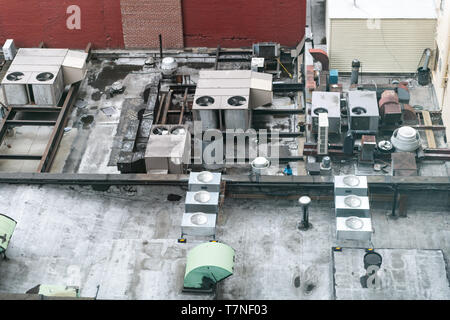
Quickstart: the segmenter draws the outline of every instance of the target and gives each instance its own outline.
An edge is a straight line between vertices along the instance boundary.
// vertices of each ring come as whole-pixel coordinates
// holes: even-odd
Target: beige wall
[[[433,82],[439,104],[442,110],[444,123],[447,127],[447,137],[450,138],[450,91],[448,88],[448,77],[450,73],[450,0],[443,0],[441,9],[441,0],[436,0],[438,13],[438,21],[436,37],[436,43],[439,50],[436,57],[433,73]]]

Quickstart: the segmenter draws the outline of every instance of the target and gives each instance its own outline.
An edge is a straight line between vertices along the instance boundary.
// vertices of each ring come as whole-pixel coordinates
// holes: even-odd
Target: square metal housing
[[[32,87],[35,105],[52,106],[57,106],[60,100],[65,88],[63,79],[63,75],[62,70],[60,66],[50,66],[40,71],[33,72],[28,83],[32,85]],[[53,76],[47,80],[38,80],[41,79],[47,79],[43,76],[48,74]]]
[[[219,203],[219,192],[214,192],[202,191],[192,192],[190,191],[186,193],[185,208],[185,212],[193,212],[214,213],[214,214],[218,213]]]
[[[378,104],[377,99],[377,95],[375,91],[349,91],[348,96],[348,103],[349,125],[349,129],[354,130],[363,130],[378,131],[379,121],[380,117]]]
[[[211,192],[220,192],[221,178],[221,173],[214,173],[205,171],[203,172],[191,172],[189,179],[189,191],[199,191],[203,190]]]
[[[5,76],[2,81],[3,92],[6,99],[6,105],[24,105],[29,103],[29,93],[27,85],[32,73],[31,72],[23,71],[8,70],[8,72]]]
[[[370,217],[370,205],[368,197],[360,197],[353,195],[348,196],[335,196],[335,207],[336,217],[347,217],[354,216],[362,218],[366,218]]]
[[[340,105],[340,93],[336,92],[326,92],[314,91],[312,94],[312,108],[311,113],[313,128],[313,132],[318,132],[318,128],[319,114],[324,110],[328,113],[329,128],[329,133],[340,133],[341,116]]]
[[[184,213],[182,218],[181,231],[183,235],[198,236],[214,236],[215,234],[216,223],[217,215],[215,214],[210,214],[204,213],[198,212],[200,213]]]
[[[364,197],[368,195],[368,185],[366,176],[353,176],[349,175],[347,176],[334,176],[334,192],[335,196],[343,196],[354,195]]]
[[[346,218],[340,217],[336,217],[336,225],[337,239],[340,240],[370,241],[373,232],[371,218],[367,218],[347,217]]]

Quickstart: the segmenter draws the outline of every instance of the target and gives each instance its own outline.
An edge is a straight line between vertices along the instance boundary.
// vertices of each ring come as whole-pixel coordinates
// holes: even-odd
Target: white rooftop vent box
[[[186,125],[156,125],[151,128],[151,132],[147,146],[145,158],[147,173],[152,174],[182,174],[184,171],[184,166],[190,162],[191,152],[191,135]]]
[[[87,72],[86,61],[89,53],[69,50],[62,64],[63,69],[64,79],[65,85],[69,85],[83,80]]]
[[[216,224],[217,214],[211,214],[200,212],[196,213],[184,213],[183,215],[181,227],[182,235],[195,236],[204,236],[206,237],[211,236],[215,236]]]
[[[211,213],[215,214],[218,213],[219,203],[219,192],[210,192],[203,190],[195,192],[188,191],[186,194],[185,208],[185,212],[198,212]]]
[[[377,97],[375,91],[349,91],[348,96],[348,103],[349,125],[350,130],[363,130],[378,131],[380,115],[379,114],[379,108],[377,102]]]
[[[354,195],[364,197],[368,195],[368,185],[366,176],[358,176],[349,175],[345,176],[334,176],[334,192],[335,196],[343,196]]]
[[[201,172],[191,172],[189,179],[189,191],[198,191],[205,190],[211,192],[220,192],[221,178],[221,173],[215,173],[207,171]]]
[[[312,94],[312,108],[311,112],[313,127],[313,132],[318,132],[319,120],[319,113],[328,113],[329,129],[329,133],[340,133],[341,116],[340,103],[340,93],[330,92],[326,92],[314,91]]]
[[[372,226],[372,222],[370,218],[363,218],[352,216],[354,217],[337,217],[336,220],[337,240],[370,241],[373,231]]]
[[[32,89],[34,98],[35,105],[50,106],[57,106],[59,102],[64,91],[64,85],[62,71],[60,67],[46,67],[48,68],[37,72],[33,72],[28,83],[32,85]]]
[[[362,197],[354,195],[350,195],[348,196],[335,196],[335,211],[337,217],[346,217],[355,216],[363,218],[367,218],[370,217],[370,206],[368,197]]]
[[[319,124],[317,144],[318,155],[328,155],[329,127],[328,114],[326,113],[320,113],[319,116]]]
[[[361,62],[363,73],[416,73],[421,56],[426,48],[436,49],[435,35],[436,31],[438,9],[434,0],[331,0],[326,2],[326,26],[327,50],[330,61],[330,69],[336,69],[343,73],[351,72],[352,60],[357,59]]]
[[[21,71],[8,71],[3,80],[2,79],[2,84],[3,90],[7,105],[24,105],[29,103],[28,82],[31,76],[31,72]]]
[[[2,50],[3,48],[3,54],[6,61],[12,61],[15,57],[17,53],[17,50],[15,46],[14,41],[13,39],[8,39],[4,44]]]

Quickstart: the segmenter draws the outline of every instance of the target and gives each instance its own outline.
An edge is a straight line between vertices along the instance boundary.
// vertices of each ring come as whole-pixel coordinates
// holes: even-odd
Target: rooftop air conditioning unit
[[[361,130],[378,131],[379,121],[380,118],[376,92],[372,91],[350,91],[348,94],[348,103],[349,125],[349,130]]]
[[[145,155],[145,158],[147,173],[152,174],[182,174],[184,171],[184,165],[190,163],[191,151],[191,135],[186,125],[156,125],[152,127]]]
[[[317,147],[318,155],[327,155],[328,153],[328,137],[329,123],[327,113],[320,113],[319,116],[319,122],[318,139],[318,143]]]
[[[249,90],[246,90],[249,95],[242,95],[224,96],[223,99],[225,126],[226,129],[234,130],[238,129],[247,130],[250,126],[251,115],[249,107],[249,100],[250,94]]]
[[[183,215],[181,227],[182,235],[199,236],[215,236],[216,223],[217,215],[215,214],[211,214],[200,212],[195,213],[184,213]]]
[[[35,105],[52,106],[57,106],[61,98],[64,91],[64,85],[63,76],[62,72],[61,67],[47,67],[47,69],[39,72],[33,72],[29,82],[32,86]]]
[[[3,90],[7,105],[24,105],[29,104],[29,99],[28,82],[31,76],[31,72],[21,71],[9,71],[3,79],[2,84]]]
[[[194,191],[194,192],[203,190],[211,192],[220,192],[221,180],[221,173],[214,173],[207,171],[201,172],[191,172],[189,179],[189,191]]]
[[[195,97],[194,96],[193,110],[196,120],[200,120],[202,123],[202,132],[210,129],[219,129],[219,111],[220,105],[222,98],[221,96],[211,96],[210,90],[204,89],[197,89]]]
[[[219,192],[210,192],[202,190],[202,191],[193,192],[189,191],[186,195],[185,208],[185,212],[200,212],[217,214],[219,207]]]
[[[313,132],[317,133],[319,125],[319,113],[328,113],[329,129],[329,133],[340,133],[341,116],[340,105],[340,93],[334,92],[324,92],[314,91],[312,95],[312,110],[311,114],[313,127]]]
[[[346,196],[353,195],[362,197],[366,197],[368,194],[368,185],[366,176],[357,176],[350,175],[346,176],[334,176],[334,192],[335,196]]]
[[[336,217],[347,217],[354,216],[362,218],[366,218],[370,217],[370,206],[368,197],[362,197],[354,195],[350,195],[348,196],[335,196],[335,206]]]
[[[337,240],[342,240],[370,241],[373,232],[371,218],[362,218],[354,216],[348,217],[336,217]]]

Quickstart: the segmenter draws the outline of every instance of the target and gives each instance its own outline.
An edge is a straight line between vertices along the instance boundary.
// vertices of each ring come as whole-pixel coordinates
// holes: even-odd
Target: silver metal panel
[[[225,128],[230,130],[241,129],[245,131],[250,128],[250,112],[247,108],[247,110],[238,110],[228,109],[224,111]]]
[[[52,57],[65,57],[67,54],[69,50],[68,49],[64,49],[42,48],[20,48],[18,51],[17,55],[20,56],[27,56]]]
[[[219,129],[219,114],[220,110],[194,110],[197,120],[201,121],[202,123],[202,131],[206,131],[210,129]]]
[[[205,171],[203,172],[191,172],[189,179],[189,190],[194,192],[203,190],[211,192],[220,192],[221,178],[221,173],[216,173]]]
[[[345,196],[352,195],[361,196],[368,196],[368,185],[366,176],[334,176],[334,192],[335,196]]]
[[[349,91],[348,96],[348,112],[350,119],[350,129],[355,130],[365,130],[378,131],[379,121],[380,116],[376,93],[375,91]],[[363,108],[363,112],[357,111],[362,109],[359,108]]]
[[[327,111],[329,123],[329,133],[340,133],[341,114],[340,107],[340,93],[330,92],[324,92],[314,91],[312,94],[312,107],[311,114],[313,126],[313,131],[317,132],[318,128],[319,108],[323,108]]]
[[[347,217],[348,218],[336,217],[336,223],[337,239],[341,240],[371,241],[372,232],[373,232],[371,219],[369,218]]]
[[[183,235],[200,236],[215,236],[216,223],[217,215],[215,214],[210,214],[198,212],[199,213],[184,213],[182,219],[181,230]]]
[[[190,192],[190,191],[186,193],[185,212],[195,212],[214,213],[218,213],[219,203],[219,193],[217,192],[200,191],[196,192]]]
[[[370,217],[370,205],[368,197],[360,197],[353,195],[348,196],[335,196],[335,211],[337,217],[346,217],[355,216],[359,217],[364,218]]]
[[[15,80],[9,80],[9,76],[16,72],[7,70],[8,72],[5,76],[2,82],[3,91],[5,96],[7,105],[24,105],[29,103],[29,99],[28,88],[27,84],[31,76],[31,72],[24,72],[26,71],[20,72],[24,75],[21,79]]]

